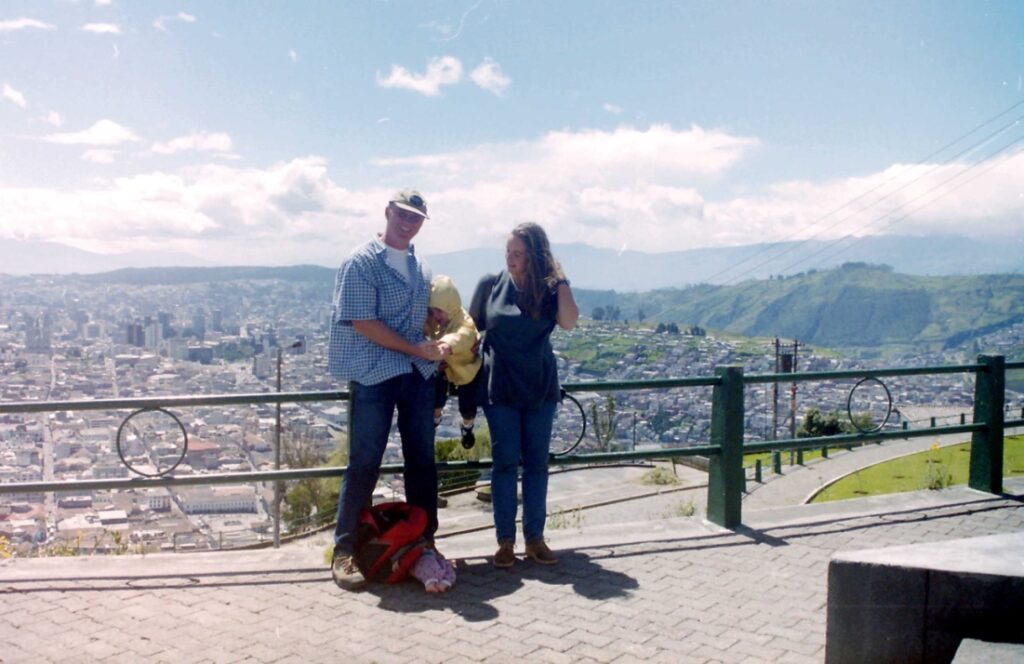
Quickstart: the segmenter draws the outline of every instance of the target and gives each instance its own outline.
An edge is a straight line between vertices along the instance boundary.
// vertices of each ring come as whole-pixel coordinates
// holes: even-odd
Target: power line
[[[993,140],[996,136],[1017,125],[1024,119],[1023,115],[1012,121],[943,162],[936,165],[899,186],[870,204],[840,219],[800,242],[789,246],[783,251],[774,256],[769,258],[746,270],[736,277],[731,278],[730,283],[736,283],[759,268],[799,248],[815,237],[826,231],[833,229],[858,214],[864,212],[888,199],[935,172],[939,169],[966,155],[970,154]],[[894,178],[875,187],[867,193],[873,192],[879,188],[894,181]],[[963,172],[969,172],[976,164],[966,167]],[[847,207],[854,201],[850,201],[839,208]],[[854,200],[861,198],[863,194]]]
[[[897,178],[892,179],[878,184],[847,202],[817,218],[804,228],[796,230],[778,243],[774,243],[768,247],[722,269],[708,277],[703,281],[708,282],[774,249],[781,244],[786,242],[815,225],[892,182]],[[1023,99],[993,116],[934,151],[918,161],[915,165],[923,165],[931,159],[986,126],[1024,104]],[[995,135],[1019,122],[1021,117],[1005,126],[988,137],[968,148],[968,151],[989,140]],[[787,249],[771,260],[774,260],[791,250]],[[747,270],[739,276],[745,276],[752,270]],[[811,238],[806,238],[801,244],[814,237],[812,234]],[[765,263],[761,263],[753,269],[759,267]]]
[[[900,209],[924,197],[999,155],[1020,142],[1024,141],[1023,135],[989,155],[983,160],[974,164],[945,180],[934,187],[870,222],[869,226],[884,219]],[[986,169],[965,181],[959,183],[955,186],[903,215],[876,229],[876,232],[886,230],[896,223],[905,219],[924,208],[967,185],[995,168],[1020,155],[1020,151],[1007,160],[994,162]],[[842,242],[855,236],[851,233],[828,244],[816,252],[785,267],[780,271],[785,272],[806,262],[825,251]],[[817,262],[820,266],[826,260],[849,250],[849,248],[866,239],[866,236],[857,238],[848,246]]]

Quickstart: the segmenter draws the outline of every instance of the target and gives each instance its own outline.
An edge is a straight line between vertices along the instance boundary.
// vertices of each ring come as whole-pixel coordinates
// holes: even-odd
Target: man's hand
[[[450,347],[446,344],[435,341],[427,340],[417,344],[416,348],[418,352],[418,356],[429,361],[441,361],[450,354]]]

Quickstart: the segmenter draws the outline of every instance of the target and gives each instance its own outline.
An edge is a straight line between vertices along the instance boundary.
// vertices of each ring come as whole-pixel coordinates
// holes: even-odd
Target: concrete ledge
[[[1024,661],[1024,645],[1018,644],[995,643],[973,639],[964,639],[957,650],[953,664],[1019,664]]]
[[[1024,643],[1024,630],[1020,629],[1019,617],[1024,608],[1024,533],[1009,534],[835,554],[829,564],[826,648],[826,662],[833,664],[852,662],[951,662],[962,639],[969,638],[995,642]]]

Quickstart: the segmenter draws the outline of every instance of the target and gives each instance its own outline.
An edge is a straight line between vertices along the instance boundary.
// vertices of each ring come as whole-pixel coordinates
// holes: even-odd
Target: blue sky
[[[104,253],[164,248],[189,252],[213,263],[336,264],[349,249],[382,228],[382,211],[390,191],[410,184],[422,189],[433,217],[417,241],[426,253],[500,244],[515,222],[542,222],[554,242],[654,251],[875,233],[960,233],[1021,241],[1024,212],[1024,163],[1021,158],[1024,87],[1024,2],[519,2],[492,0],[457,2],[168,2],[3,0],[0,8],[0,238],[53,240]],[[1008,108],[1009,112],[922,164],[920,160]],[[956,154],[1004,126],[992,140],[957,158]]]

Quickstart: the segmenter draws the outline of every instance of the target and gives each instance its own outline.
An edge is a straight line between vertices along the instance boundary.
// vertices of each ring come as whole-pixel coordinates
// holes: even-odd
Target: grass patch
[[[641,484],[650,485],[663,486],[680,484],[680,481],[671,469],[662,466],[658,466],[644,473],[640,480]]]
[[[811,502],[823,502],[933,488],[937,489],[967,483],[969,474],[970,442],[937,449],[933,449],[881,463],[845,477],[819,493]],[[1024,435],[1004,438],[1004,458],[1003,477],[1024,476]]]
[[[696,511],[696,506],[693,500],[691,499],[686,501],[679,501],[673,504],[669,510],[663,514],[663,518],[683,518],[692,517]]]
[[[547,528],[554,530],[565,529],[577,529],[582,528],[584,520],[582,506],[578,506],[568,509],[560,508],[555,512],[548,515],[547,522]]]

